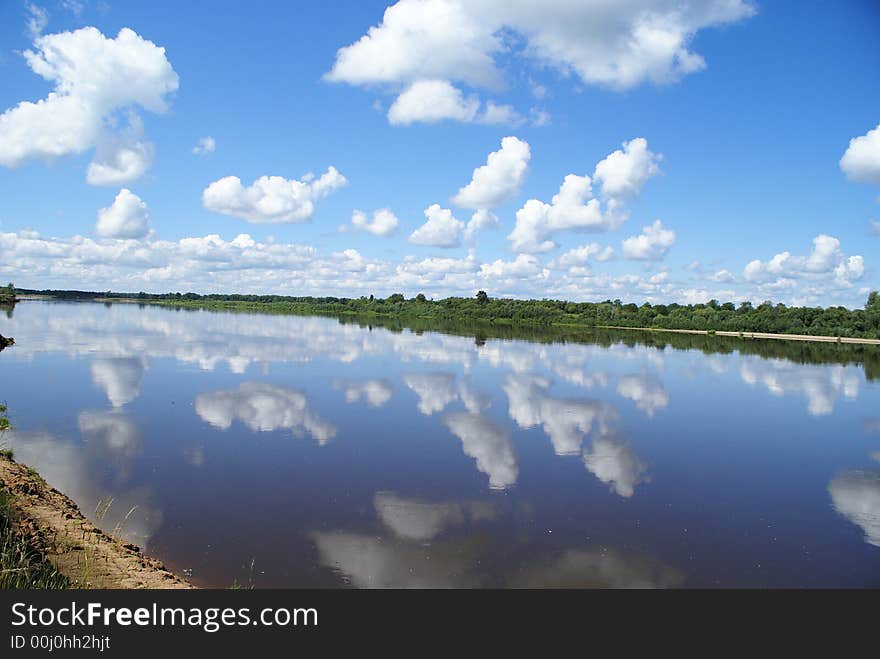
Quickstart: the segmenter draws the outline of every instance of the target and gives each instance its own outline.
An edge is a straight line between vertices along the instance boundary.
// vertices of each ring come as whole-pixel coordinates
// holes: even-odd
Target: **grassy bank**
[[[16,462],[12,451],[4,446],[0,453],[0,589],[126,588],[190,588],[188,583],[170,572],[159,562],[143,555],[139,548],[108,535],[89,521],[72,500],[46,483],[35,470]],[[5,406],[0,405],[0,447],[10,428]]]
[[[0,491],[0,589],[64,589],[70,587],[70,580],[55,568],[24,529],[16,508],[14,495],[3,487]],[[9,427],[6,404],[0,404],[0,440]],[[13,461],[12,450],[0,447],[0,460]]]

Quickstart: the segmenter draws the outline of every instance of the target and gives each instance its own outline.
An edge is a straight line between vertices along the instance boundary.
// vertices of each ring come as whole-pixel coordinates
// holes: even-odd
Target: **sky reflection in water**
[[[3,390],[16,429],[4,438],[20,460],[34,466],[103,527],[139,543],[180,571],[188,567],[201,585],[408,587],[543,586],[665,587],[678,586],[880,586],[880,382],[868,379],[859,363],[808,363],[736,352],[727,355],[635,344],[545,343],[369,328],[325,318],[194,312],[128,305],[24,302],[0,322],[0,333],[16,337],[17,346],[0,354]]]

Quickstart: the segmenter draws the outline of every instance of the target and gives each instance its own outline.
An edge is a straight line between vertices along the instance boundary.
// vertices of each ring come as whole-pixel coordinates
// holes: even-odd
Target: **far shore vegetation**
[[[395,318],[431,322],[478,323],[492,325],[569,326],[585,328],[615,327],[690,330],[713,332],[749,332],[872,339],[880,339],[880,293],[871,291],[863,309],[851,309],[841,306],[817,307],[799,307],[766,301],[760,304],[710,301],[704,304],[645,304],[623,303],[620,299],[597,302],[572,302],[557,300],[521,300],[491,297],[481,290],[472,298],[455,297],[433,300],[421,294],[408,299],[400,293],[384,298],[364,296],[358,298],[261,295],[174,293],[159,294],[16,289],[18,294],[38,294],[60,299],[125,300],[173,306],[285,314],[319,314],[340,317],[346,316]]]

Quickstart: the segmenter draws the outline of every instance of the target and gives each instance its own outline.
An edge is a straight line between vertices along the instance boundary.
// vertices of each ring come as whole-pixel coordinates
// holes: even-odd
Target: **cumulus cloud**
[[[37,39],[42,33],[48,24],[48,12],[43,8],[31,2],[25,2],[25,10],[27,15],[26,24],[28,33],[32,39]]]
[[[628,259],[637,260],[662,260],[675,242],[676,236],[674,231],[663,227],[662,222],[658,219],[648,226],[644,227],[640,235],[627,238],[621,244],[623,256]]]
[[[124,187],[116,196],[112,205],[99,210],[95,230],[98,235],[105,238],[137,239],[145,236],[150,232],[148,206],[136,195]]]
[[[192,154],[203,156],[208,155],[215,152],[216,148],[216,142],[214,138],[210,136],[206,136],[199,139],[196,145],[192,149]]]
[[[558,245],[549,237],[556,232],[568,230],[583,231],[606,231],[617,227],[627,219],[626,202],[638,194],[643,184],[658,173],[661,156],[650,151],[645,138],[636,138],[623,144],[623,148],[613,152],[597,164],[593,176],[570,174],[565,177],[558,194],[553,197],[550,204],[534,199],[528,200],[516,214],[516,225],[508,237],[515,252],[545,252],[553,249]],[[600,185],[599,199],[593,195],[593,181]]]
[[[35,39],[34,48],[23,53],[28,66],[38,75],[54,84],[54,90],[45,98],[36,102],[24,101],[0,114],[0,165],[14,167],[30,159],[46,159],[83,152],[95,146],[104,130],[118,112],[139,107],[151,112],[164,113],[168,107],[168,96],[178,88],[178,77],[165,55],[165,50],[125,27],[112,40],[93,27],[85,27],[75,31],[42,36]],[[132,156],[123,156],[119,164],[125,164]]]
[[[131,114],[129,128],[125,133],[117,135],[109,134],[101,136],[98,140],[95,157],[88,167],[86,177],[87,182],[92,185],[113,186],[131,182],[141,178],[152,163],[155,153],[154,145],[144,140],[142,122],[138,116]]]
[[[390,125],[409,125],[415,123],[433,123],[449,120],[467,123],[474,122],[490,125],[500,125],[517,126],[524,122],[524,118],[510,105],[488,102],[483,106],[478,98],[474,96],[465,97],[462,91],[447,81],[441,80],[419,80],[411,85],[399,95],[389,108],[387,115]]]
[[[320,418],[309,410],[307,398],[303,392],[274,385],[255,382],[245,382],[235,389],[199,394],[196,398],[194,406],[196,413],[205,421],[221,429],[229,429],[234,419],[238,419],[253,431],[265,432],[283,429],[291,430],[296,435],[306,432],[322,445],[336,435],[337,429],[333,424]]]
[[[844,173],[852,180],[862,182],[880,184],[880,124],[877,127],[869,131],[864,135],[851,139],[848,147],[841,159],[839,164]]]
[[[639,0],[627,3],[571,3],[566,0],[552,0],[536,4],[488,0],[462,2],[455,0],[402,0],[386,9],[381,24],[371,27],[359,40],[338,50],[332,69],[326,75],[327,80],[363,86],[379,86],[393,91],[406,86],[406,95],[418,84],[446,85],[444,98],[449,101],[453,82],[496,90],[503,88],[505,79],[497,63],[500,58],[508,58],[514,51],[536,64],[551,67],[566,75],[572,74],[585,83],[625,89],[647,82],[664,85],[705,67],[703,57],[689,49],[691,41],[699,30],[737,21],[753,14],[753,8],[743,0],[711,0],[683,3],[672,0]],[[447,116],[469,121],[475,119],[479,99],[464,99],[447,106]],[[415,104],[407,97],[407,104],[430,116],[429,103]]]
[[[394,125],[406,125],[416,122],[437,122],[443,120],[455,120],[465,122],[474,121],[479,110],[480,102],[475,98],[465,98],[462,92],[448,82],[439,80],[423,80],[414,83],[401,94],[389,108],[387,116],[390,123]]]
[[[423,211],[428,220],[409,236],[409,242],[420,245],[449,248],[461,246],[461,236],[465,228],[464,223],[454,217],[451,210],[442,208],[438,204],[434,204]]]
[[[399,224],[399,220],[390,209],[384,208],[373,211],[372,216],[372,220],[368,219],[367,214],[359,210],[353,210],[351,223],[353,228],[357,230],[362,230],[380,236],[390,236],[395,232]]]
[[[854,282],[862,278],[865,272],[864,259],[859,255],[845,257],[840,247],[840,241],[832,236],[822,234],[813,239],[813,248],[809,256],[796,256],[787,251],[776,254],[773,258],[765,262],[756,259],[748,263],[742,272],[747,281],[763,285],[763,289],[768,291],[793,286],[794,280],[825,281],[838,288],[851,287]]]
[[[289,180],[279,176],[262,176],[245,189],[238,177],[228,176],[213,182],[206,187],[202,195],[203,206],[209,210],[259,224],[298,223],[309,221],[313,215],[315,202],[347,184],[347,179],[332,165],[320,178],[306,176],[299,180]]]
[[[512,136],[502,138],[501,149],[490,153],[486,164],[475,169],[470,182],[459,190],[451,201],[458,206],[474,209],[486,209],[493,208],[508,200],[518,193],[525,178],[530,157],[529,143]]]
[[[498,217],[490,211],[485,209],[480,209],[475,211],[466,226],[464,233],[464,238],[469,241],[473,240],[478,232],[483,230],[496,228],[501,225]]]
[[[593,180],[601,185],[603,194],[610,198],[624,200],[637,196],[646,181],[660,173],[659,162],[662,158],[662,154],[655,154],[649,150],[647,140],[643,138],[636,138],[628,142],[623,142],[623,148],[614,151],[596,165]]]
[[[610,246],[604,246],[594,242],[568,251],[552,261],[550,265],[555,268],[564,269],[579,266],[583,266],[587,265],[589,261],[594,260],[600,262],[605,262],[611,260],[614,256],[614,249]]]

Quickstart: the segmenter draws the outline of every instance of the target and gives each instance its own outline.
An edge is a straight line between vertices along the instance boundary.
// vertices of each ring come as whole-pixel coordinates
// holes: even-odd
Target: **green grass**
[[[28,537],[15,527],[16,516],[12,495],[0,489],[0,589],[66,589],[70,587],[70,580],[58,571],[30,541]]]

